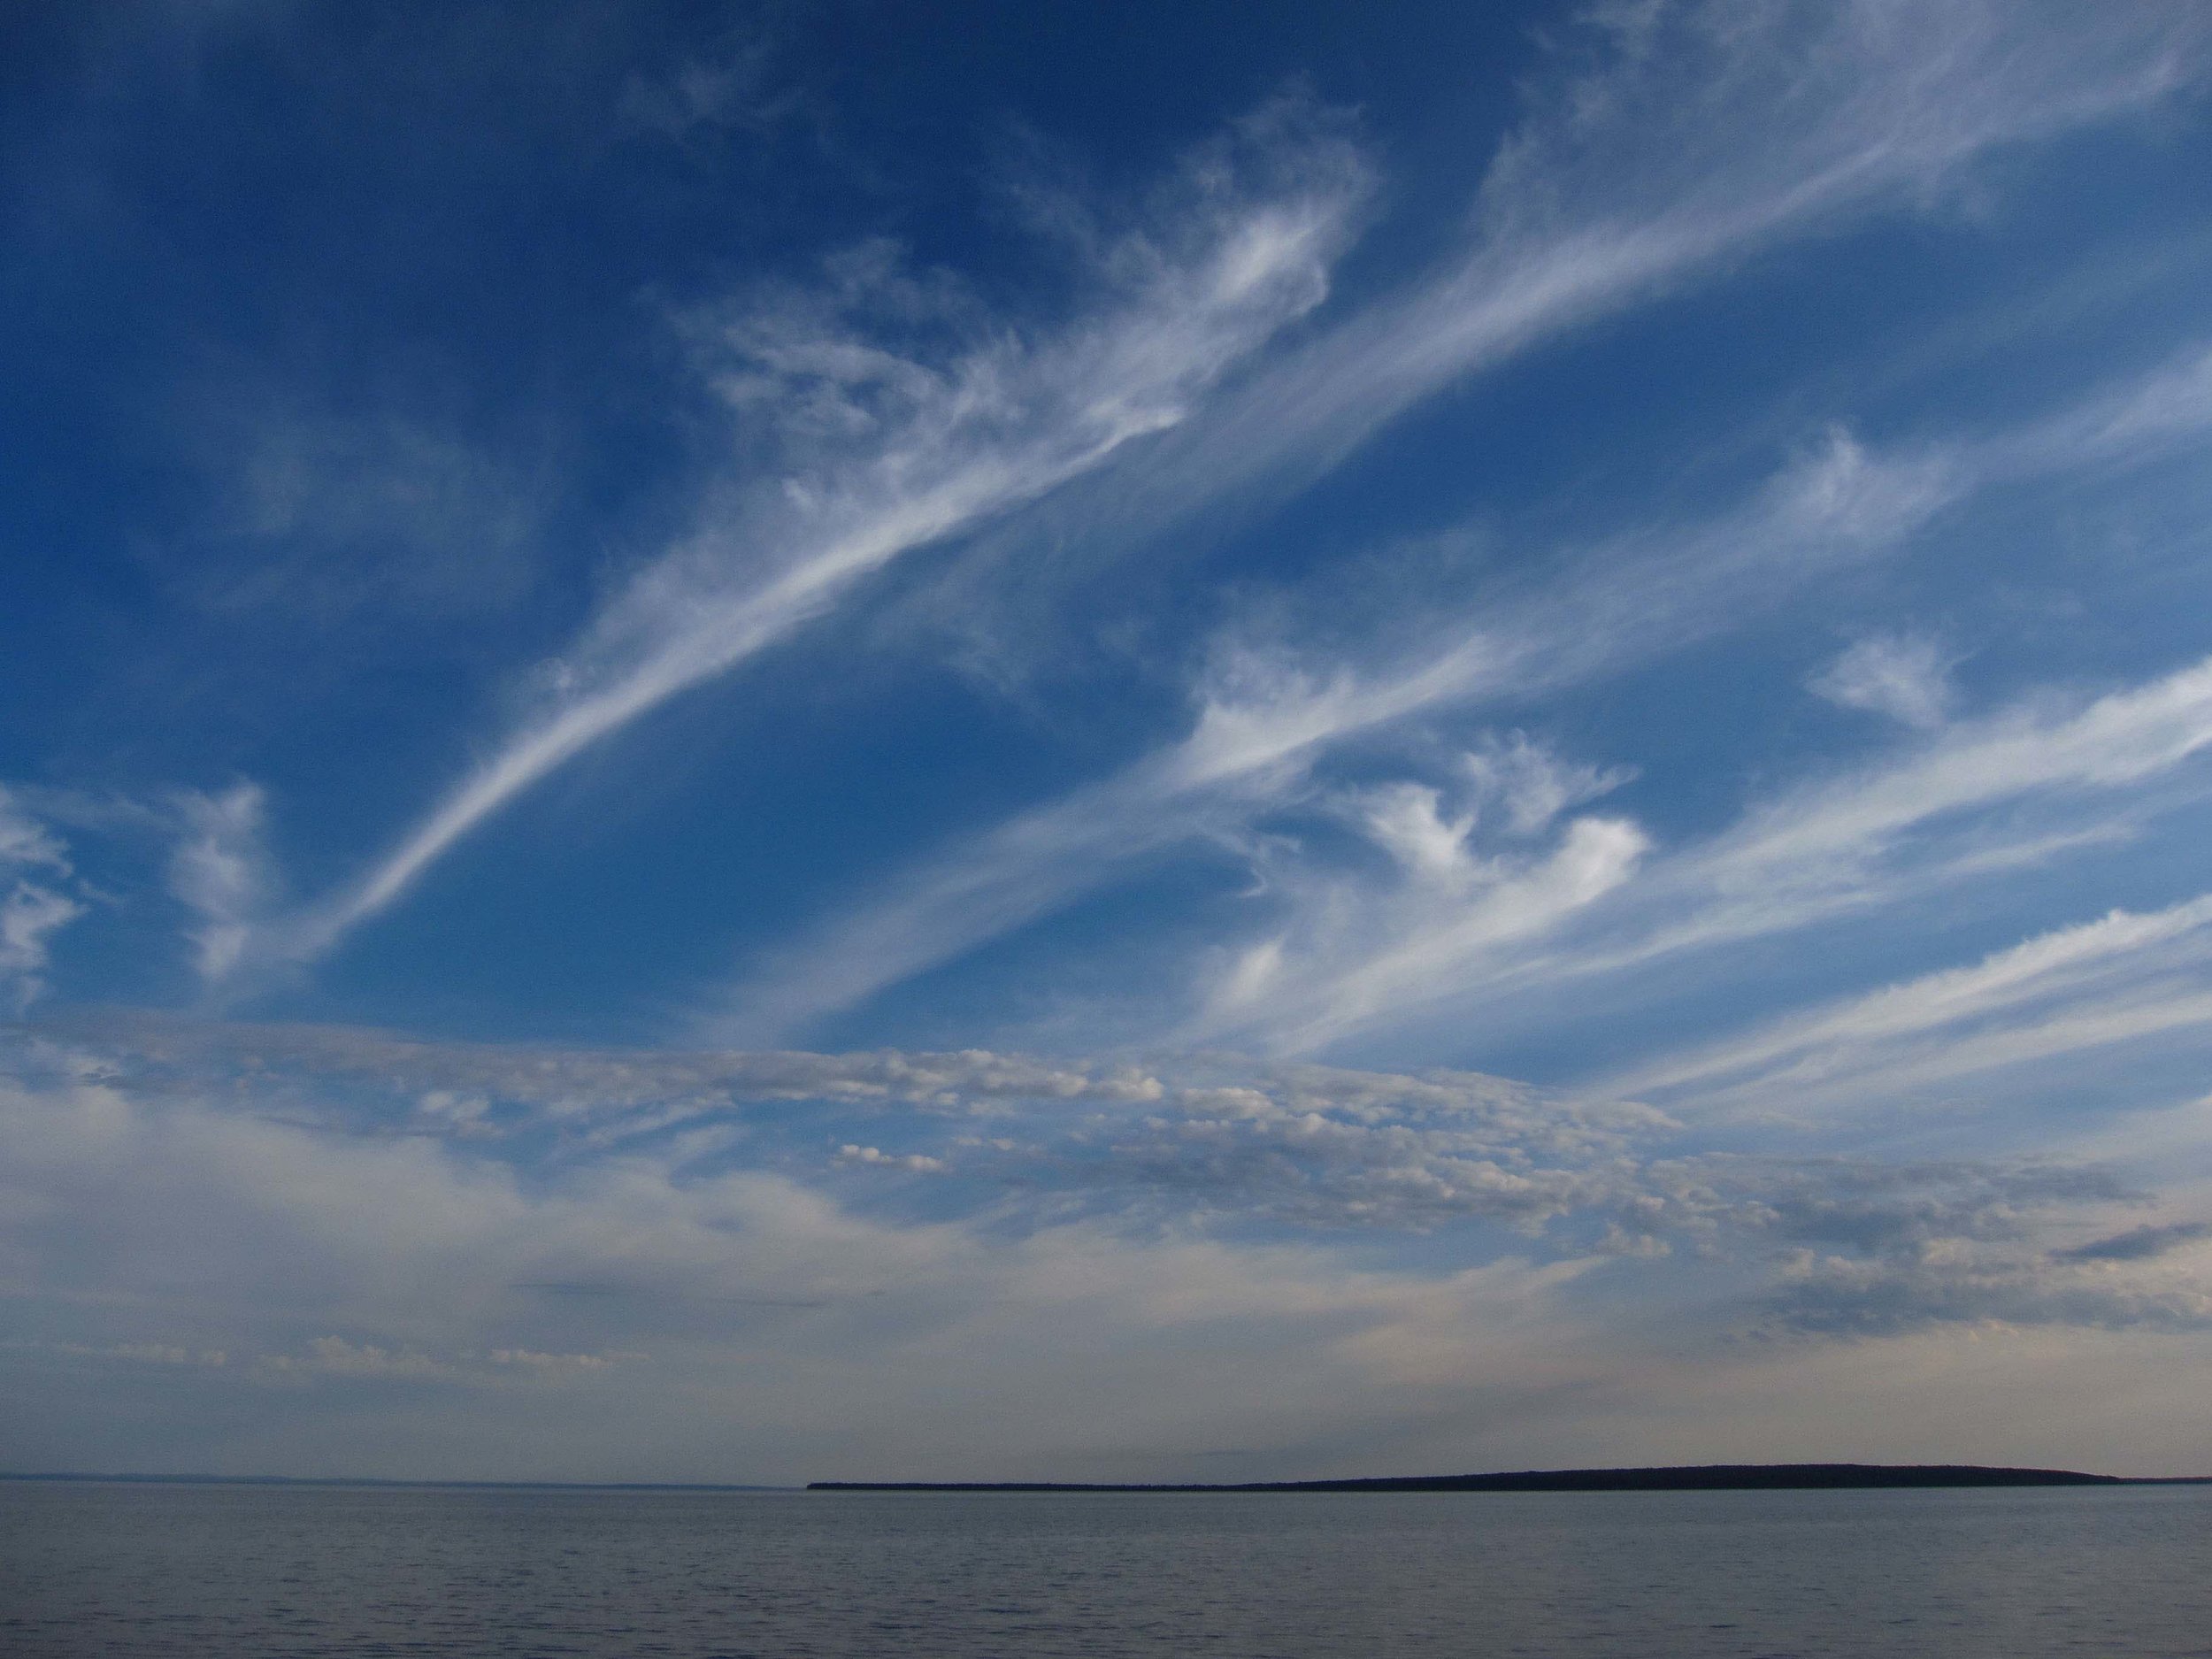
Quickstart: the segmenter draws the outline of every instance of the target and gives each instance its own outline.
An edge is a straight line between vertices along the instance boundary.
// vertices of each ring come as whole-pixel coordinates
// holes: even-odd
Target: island
[[[2053,1469],[1947,1464],[1893,1465],[1846,1463],[1731,1464],[1571,1470],[1239,1483],[939,1482],[826,1480],[810,1482],[806,1490],[833,1492],[1197,1493],[1294,1493],[1588,1492],[2110,1486],[2156,1484],[2205,1484],[2211,1477],[2131,1478]]]

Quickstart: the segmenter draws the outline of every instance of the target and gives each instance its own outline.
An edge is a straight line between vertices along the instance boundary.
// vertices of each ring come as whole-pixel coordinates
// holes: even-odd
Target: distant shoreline
[[[2063,1470],[1993,1466],[1810,1463],[1666,1466],[1240,1483],[945,1482],[821,1480],[802,1486],[733,1483],[623,1481],[611,1482],[217,1475],[69,1471],[0,1471],[0,1482],[482,1491],[739,1494],[853,1493],[1097,1493],[1183,1494],[1715,1491],[2212,1485],[2212,1476],[2124,1477]]]
[[[1156,1493],[1449,1493],[1874,1489],[2212,1484],[2212,1477],[2123,1477],[2062,1470],[1966,1465],[1886,1465],[1851,1463],[1737,1464],[1517,1471],[1498,1473],[1239,1483],[902,1482],[818,1481],[809,1484],[809,1491],[911,1492]]]

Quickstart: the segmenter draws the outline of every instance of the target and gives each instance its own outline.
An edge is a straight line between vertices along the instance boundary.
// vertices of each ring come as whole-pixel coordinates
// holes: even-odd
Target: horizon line
[[[306,1486],[426,1489],[707,1493],[797,1493],[816,1491],[1219,1493],[1683,1489],[1813,1489],[1850,1486],[1906,1489],[1916,1486],[2212,1485],[2212,1475],[2130,1476],[2042,1467],[1959,1463],[1708,1463],[1564,1468],[1440,1475],[1356,1477],[1247,1482],[1133,1482],[856,1480],[831,1479],[791,1483],[312,1476],[0,1470],[0,1481],[93,1484]],[[1721,1477],[1719,1480],[1669,1482],[1666,1477]],[[1793,1483],[1787,1477],[1830,1477]]]

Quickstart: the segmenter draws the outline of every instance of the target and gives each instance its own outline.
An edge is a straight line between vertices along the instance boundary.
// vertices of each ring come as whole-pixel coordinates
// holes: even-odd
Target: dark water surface
[[[2212,1655],[2212,1487],[2001,1490],[1471,1494],[748,1494],[194,1486],[0,1482],[0,1652],[9,1658],[413,1655],[1220,1655],[1224,1659],[1365,1659],[1373,1655]]]

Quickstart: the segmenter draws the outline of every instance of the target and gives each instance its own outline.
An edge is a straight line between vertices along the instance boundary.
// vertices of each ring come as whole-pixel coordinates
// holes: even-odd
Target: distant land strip
[[[897,1482],[818,1481],[808,1484],[809,1491],[1255,1493],[1559,1492],[2088,1486],[2212,1484],[2212,1477],[2121,1477],[2061,1470],[1954,1464],[1893,1465],[1852,1463],[1740,1464],[1545,1471],[1472,1474],[1237,1483]]]
[[[434,1489],[470,1491],[754,1494],[813,1492],[1217,1493],[1557,1492],[2085,1486],[2212,1485],[2212,1476],[2122,1477],[2059,1470],[1954,1465],[1733,1464],[1239,1483],[1140,1483],[815,1481],[804,1486],[737,1483],[314,1477],[174,1473],[0,1471],[0,1482],[51,1482],[266,1487]]]

